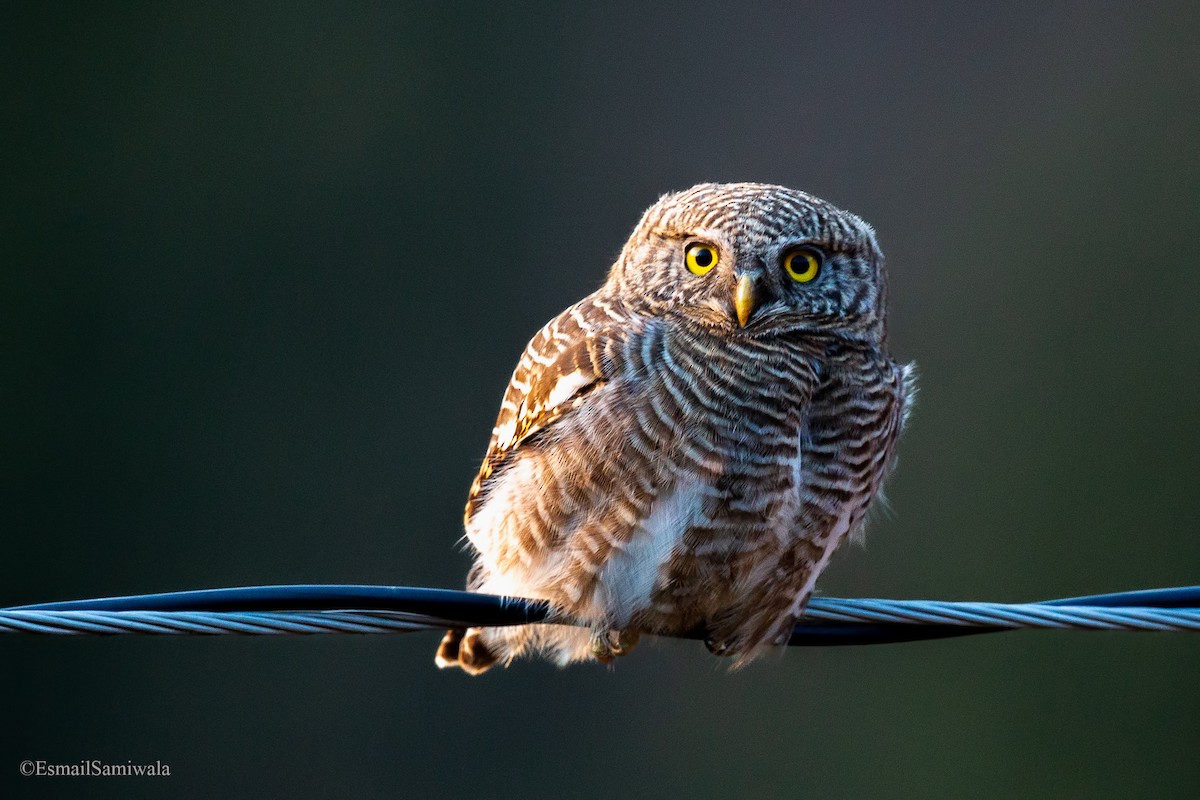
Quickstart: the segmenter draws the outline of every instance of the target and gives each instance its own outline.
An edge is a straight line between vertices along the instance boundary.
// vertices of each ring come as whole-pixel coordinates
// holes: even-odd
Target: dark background
[[[461,507],[519,349],[546,319],[596,286],[642,210],[660,194],[704,180],[761,180],[802,188],[858,212],[875,225],[891,262],[893,351],[921,365],[921,395],[889,493],[895,513],[875,520],[867,547],[844,551],[820,584],[826,595],[1018,600],[1200,582],[1200,328],[1196,244],[1200,215],[1200,5],[773,3],[717,10],[678,6],[467,8],[324,4],[188,9],[189,4],[4,4],[0,11],[0,531],[0,604],[254,583],[355,582],[459,587],[469,560],[457,547]],[[276,639],[3,638],[1,784],[22,795],[386,797],[1194,797],[1200,789],[1200,638],[1185,635],[1020,633],[934,643],[792,652],[733,675],[695,643],[659,642],[609,670],[525,662],[474,680],[433,668],[434,635]],[[23,759],[168,762],[169,780],[19,779]]]

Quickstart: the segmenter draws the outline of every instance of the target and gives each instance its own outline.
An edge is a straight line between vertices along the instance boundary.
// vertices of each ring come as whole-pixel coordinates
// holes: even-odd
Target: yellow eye
[[[812,282],[819,274],[823,259],[822,255],[819,251],[806,247],[793,250],[786,255],[783,262],[785,272],[795,281],[801,283]]]
[[[719,259],[717,251],[714,246],[702,243],[695,243],[687,247],[685,254],[685,263],[689,271],[700,276],[705,275],[717,265]]]

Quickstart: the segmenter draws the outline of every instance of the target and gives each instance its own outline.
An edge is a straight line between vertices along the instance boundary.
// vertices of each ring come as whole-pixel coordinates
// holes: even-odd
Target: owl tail
[[[482,629],[472,628],[470,629],[450,629],[444,636],[437,650],[435,662],[440,669],[458,667],[470,675],[479,675],[486,671],[498,661],[498,657],[483,643]]]

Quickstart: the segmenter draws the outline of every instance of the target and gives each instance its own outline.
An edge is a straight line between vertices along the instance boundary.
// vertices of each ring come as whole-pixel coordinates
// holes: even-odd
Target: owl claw
[[[726,656],[731,654],[730,649],[730,643],[723,641],[717,641],[711,638],[705,638],[704,643],[709,652],[716,656]]]
[[[482,641],[481,628],[465,629],[451,629],[445,634],[435,656],[435,663],[442,669],[457,667],[471,675],[479,675],[486,671],[498,661],[497,657]]]
[[[604,664],[609,664],[617,657],[627,655],[634,649],[640,637],[639,631],[633,630],[624,630],[618,631],[610,629],[593,632],[591,639],[591,651],[594,658]]]

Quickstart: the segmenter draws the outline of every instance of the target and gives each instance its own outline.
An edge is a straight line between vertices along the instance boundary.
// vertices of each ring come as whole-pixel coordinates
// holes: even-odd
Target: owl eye
[[[703,243],[693,243],[686,248],[685,255],[685,263],[689,271],[700,276],[705,275],[717,265],[719,259],[716,247]]]
[[[792,250],[784,257],[783,264],[784,269],[790,278],[799,283],[807,283],[813,281],[819,274],[824,258],[820,251],[810,247],[800,247]]]

